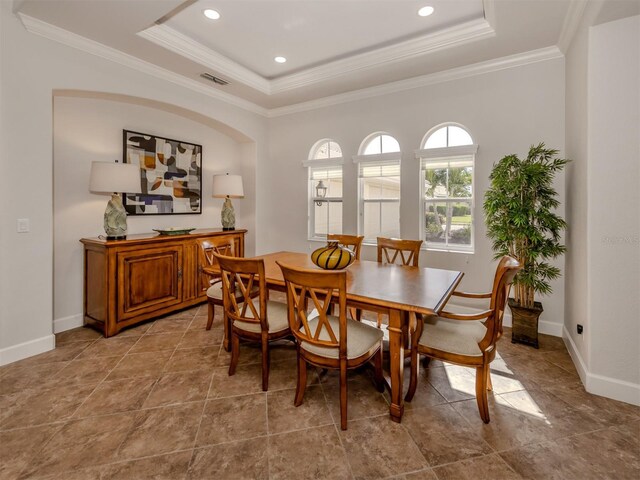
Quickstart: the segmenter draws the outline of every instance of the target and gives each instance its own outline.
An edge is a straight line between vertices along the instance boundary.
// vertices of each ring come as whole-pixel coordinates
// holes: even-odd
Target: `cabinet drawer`
[[[119,298],[117,320],[123,321],[141,314],[168,307],[182,302],[183,250],[182,245],[145,249],[117,253],[118,286],[117,290]]]

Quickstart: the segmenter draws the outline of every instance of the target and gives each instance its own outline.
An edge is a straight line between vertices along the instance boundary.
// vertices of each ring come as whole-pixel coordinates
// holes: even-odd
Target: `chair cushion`
[[[435,316],[425,318],[424,329],[419,341],[419,345],[442,351],[461,355],[474,356],[481,356],[482,354],[478,344],[486,334],[486,327],[479,321],[459,321],[446,319]]]
[[[351,319],[347,319],[347,358],[351,359],[359,357],[364,354],[373,347],[380,343],[383,337],[383,331],[379,329],[366,324]],[[317,346],[304,341],[300,343],[300,347],[309,352],[327,358],[339,358],[339,348],[334,348]],[[335,335],[339,336],[339,318],[335,316],[328,316],[329,322]],[[320,318],[316,317],[308,322],[312,333],[314,333]],[[320,335],[320,340],[331,340],[325,328],[324,327]]]
[[[287,306],[286,304],[280,302],[268,301],[267,304],[267,315],[269,326],[269,333],[279,332],[289,328]],[[257,333],[261,333],[261,325],[258,323],[246,322],[235,320],[233,325],[238,328],[245,331]],[[248,318],[253,318],[253,315],[249,307],[245,313]],[[254,304],[257,310],[259,307],[259,302],[255,300]]]
[[[208,288],[206,293],[208,297],[218,300],[222,301],[223,297],[222,288],[222,282],[216,282]],[[255,286],[252,288],[251,295],[253,296],[259,294],[259,286]],[[242,295],[238,289],[237,293],[241,299]]]
[[[216,283],[212,285],[208,288],[206,293],[208,297],[220,300],[222,300],[223,296],[222,291],[222,283],[220,282],[216,282]]]

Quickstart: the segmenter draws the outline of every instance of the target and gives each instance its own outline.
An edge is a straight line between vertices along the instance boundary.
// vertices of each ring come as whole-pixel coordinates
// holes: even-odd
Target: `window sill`
[[[451,253],[466,254],[473,255],[475,252],[473,248],[467,248],[469,249],[461,248],[439,248],[435,246],[429,245],[423,245],[420,250],[437,252],[444,253]]]

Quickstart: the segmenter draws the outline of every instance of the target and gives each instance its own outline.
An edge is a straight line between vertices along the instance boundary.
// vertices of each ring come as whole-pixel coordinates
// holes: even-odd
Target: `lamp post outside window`
[[[320,180],[316,186],[315,188],[316,192],[316,198],[325,198],[327,193],[327,188],[324,184],[323,180]],[[323,202],[320,200],[321,201],[316,201],[316,205],[321,206]]]

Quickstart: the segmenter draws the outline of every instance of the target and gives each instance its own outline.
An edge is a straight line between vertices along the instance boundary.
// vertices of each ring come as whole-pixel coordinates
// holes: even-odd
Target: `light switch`
[[[17,220],[17,232],[20,233],[26,233],[30,231],[30,226],[29,219],[27,218],[22,218]]]

